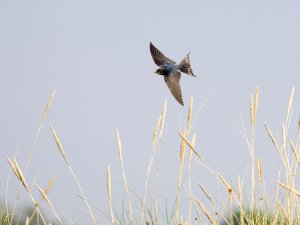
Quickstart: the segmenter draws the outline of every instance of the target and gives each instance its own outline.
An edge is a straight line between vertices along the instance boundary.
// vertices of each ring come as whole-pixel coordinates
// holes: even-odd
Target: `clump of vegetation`
[[[181,143],[179,149],[180,153],[177,195],[172,212],[167,214],[166,218],[162,218],[159,209],[157,198],[150,196],[151,201],[150,205],[146,202],[149,195],[149,178],[152,172],[152,167],[158,155],[159,145],[163,135],[167,106],[166,102],[155,126],[148,165],[144,192],[141,197],[137,197],[130,191],[126,177],[120,133],[116,130],[116,139],[121,168],[122,183],[126,197],[126,202],[123,201],[121,215],[114,210],[112,198],[111,170],[109,164],[107,168],[107,191],[109,202],[109,212],[107,216],[99,221],[94,213],[93,208],[87,199],[70,161],[64,150],[62,143],[54,127],[50,127],[52,135],[60,154],[63,158],[71,175],[76,182],[77,186],[93,224],[150,224],[158,225],[163,224],[203,224],[238,225],[300,224],[299,201],[300,192],[295,185],[300,159],[299,145],[300,141],[300,116],[295,124],[292,119],[292,112],[294,96],[293,88],[288,103],[286,117],[282,127],[280,140],[275,137],[268,124],[264,123],[265,129],[280,159],[284,169],[283,177],[279,175],[275,185],[277,192],[276,198],[269,202],[265,201],[270,195],[263,185],[263,172],[261,159],[256,156],[255,149],[256,128],[259,97],[259,90],[257,86],[255,93],[250,98],[250,133],[247,132],[244,121],[242,121],[242,133],[246,141],[250,155],[251,164],[250,171],[251,185],[250,192],[246,197],[250,197],[250,201],[245,201],[243,183],[238,175],[236,187],[220,173],[214,170],[200,153],[197,148],[195,134],[191,134],[193,114],[193,98],[191,97],[188,111],[186,127],[178,133]],[[30,197],[34,207],[30,212],[25,213],[25,217],[20,217],[15,213],[15,209],[9,210],[6,204],[2,207],[1,224],[9,225],[20,224],[35,224],[35,220],[40,224],[49,224],[40,209],[40,202],[45,201],[53,213],[56,220],[55,224],[63,224],[60,214],[50,200],[48,194],[55,181],[55,177],[49,181],[48,185],[44,190],[36,184],[28,185],[25,174],[31,159],[39,133],[55,95],[54,91],[44,111],[32,150],[27,160],[25,169],[21,170],[15,157],[7,158],[10,168]],[[192,189],[191,164],[195,159],[216,177],[226,196],[228,208],[226,212],[218,211],[214,198],[203,185],[201,181],[197,181],[207,204],[197,196]],[[289,130],[292,125],[297,127],[296,141],[290,138]],[[37,189],[41,195],[37,201],[32,194],[31,186]],[[188,172],[188,178],[183,178],[183,172],[185,168]],[[188,199],[186,208],[181,207],[182,202]],[[187,192],[183,193],[181,188],[185,185]],[[134,209],[133,205],[139,205],[138,209]]]
[[[242,224],[247,225],[255,224],[274,225],[286,225],[291,224],[285,219],[287,218],[279,217],[275,218],[275,215],[270,212],[265,212],[257,210],[253,211],[247,210],[244,211],[244,215],[241,215],[241,211],[237,210],[233,212],[233,218],[230,224],[233,225],[238,225]],[[220,225],[229,225],[228,220],[229,222],[230,218],[227,218],[220,222]],[[240,219],[243,218],[243,221]]]
[[[36,225],[41,224],[41,221],[45,221],[46,224],[54,224],[56,223],[52,222],[43,216],[40,216],[45,214],[41,213],[37,213],[36,208],[29,205],[20,207],[17,209],[13,210],[6,208],[5,204],[3,202],[2,207],[2,211],[0,215],[0,225],[17,225],[22,224],[20,225],[27,224]]]

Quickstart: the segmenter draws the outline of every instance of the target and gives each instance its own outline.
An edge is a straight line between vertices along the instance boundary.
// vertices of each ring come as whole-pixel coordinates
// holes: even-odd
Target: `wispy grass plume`
[[[94,225],[97,225],[96,220],[89,203],[87,200],[87,199],[79,181],[73,170],[65,152],[61,141],[55,130],[51,125],[50,128],[53,135],[54,139],[58,149],[66,163],[70,172],[72,175],[75,181],[76,182],[80,192],[88,210],[91,217]]]
[[[108,165],[107,168],[107,189],[109,201],[110,214],[111,220],[111,224],[114,225],[115,223],[114,215],[112,205],[112,194],[111,179],[111,174],[110,165]]]
[[[131,224],[133,221],[133,214],[131,201],[131,197],[129,192],[129,188],[128,188],[126,176],[125,171],[123,159],[122,148],[121,141],[118,129],[116,131],[117,145],[119,156],[121,164],[123,179],[124,185],[127,195],[129,204],[130,214],[130,218]]]

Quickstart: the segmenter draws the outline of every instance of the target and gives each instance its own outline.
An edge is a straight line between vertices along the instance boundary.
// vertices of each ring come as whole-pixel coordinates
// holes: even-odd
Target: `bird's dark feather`
[[[164,79],[168,87],[172,94],[178,102],[182,105],[184,105],[183,101],[182,96],[181,88],[179,83],[181,75],[181,73],[177,71],[173,71],[176,73],[175,74],[171,74],[167,76],[164,77]]]
[[[192,69],[191,68],[189,56],[190,53],[188,53],[183,60],[182,60],[178,66],[178,69],[182,72],[189,75],[194,76],[196,76],[193,73]]]
[[[176,63],[172,60],[164,56],[165,55],[161,52],[150,42],[150,51],[153,59],[155,63],[159,66],[161,66],[165,64],[174,64]]]

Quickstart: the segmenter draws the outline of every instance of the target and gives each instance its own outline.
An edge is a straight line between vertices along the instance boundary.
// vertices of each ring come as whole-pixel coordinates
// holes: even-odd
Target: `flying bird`
[[[183,101],[182,96],[181,88],[179,83],[181,75],[181,72],[196,77],[193,73],[192,69],[191,68],[189,56],[190,53],[187,54],[182,61],[178,65],[172,60],[168,58],[161,52],[150,42],[150,51],[155,64],[160,67],[154,72],[160,75],[164,76],[164,79],[168,87],[172,94],[178,102],[182,105],[184,105]]]

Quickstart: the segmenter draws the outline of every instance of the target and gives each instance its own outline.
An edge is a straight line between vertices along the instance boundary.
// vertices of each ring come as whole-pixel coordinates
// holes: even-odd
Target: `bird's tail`
[[[182,72],[192,76],[196,76],[193,73],[193,72],[191,68],[189,56],[190,53],[188,53],[185,57],[180,63],[178,67],[178,69]]]

